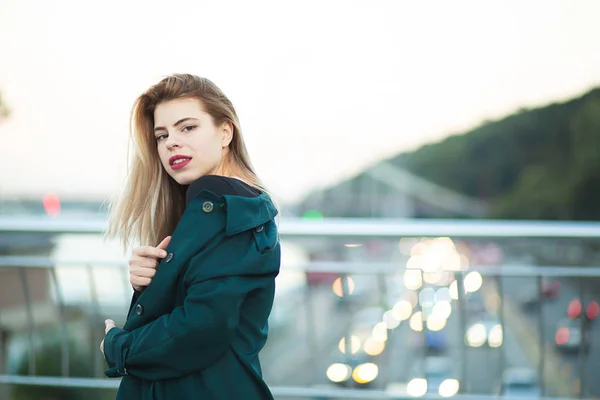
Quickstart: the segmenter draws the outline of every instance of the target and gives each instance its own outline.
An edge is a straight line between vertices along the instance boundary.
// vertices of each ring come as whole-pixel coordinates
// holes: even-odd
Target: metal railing
[[[564,238],[590,240],[600,238],[600,223],[582,222],[445,220],[391,220],[335,219],[315,220],[283,219],[279,224],[282,239],[303,239],[326,238],[352,239],[354,244],[360,239],[390,239],[434,237],[469,238]],[[464,278],[466,274],[475,271],[482,276],[499,277],[527,277],[536,278],[539,299],[542,295],[542,277],[600,277],[600,266],[564,266],[506,265],[473,265],[452,271],[455,275],[459,293],[464,293]],[[97,378],[80,378],[68,377],[68,343],[64,340],[61,345],[62,353],[61,376],[51,377],[35,376],[35,359],[30,351],[29,376],[0,374],[0,383],[15,385],[117,389],[120,381]],[[29,233],[59,235],[67,233],[82,234],[101,234],[106,224],[104,220],[86,221],[64,221],[1,217],[0,222],[0,233],[25,234]],[[50,272],[61,319],[66,323],[65,304],[56,275],[56,261],[45,257],[17,256],[0,256],[0,268],[17,269],[26,301],[26,315],[28,330],[32,333],[34,323],[27,278],[23,271],[30,269],[46,269]],[[390,275],[406,268],[395,262],[344,262],[315,262],[290,266],[289,269],[307,272],[333,272],[340,275],[342,284],[342,297],[350,293],[347,281],[347,276],[364,274]],[[288,398],[349,399],[398,399],[413,398],[406,393],[391,393],[384,390],[293,387],[272,387],[275,396]],[[91,278],[91,265],[85,260],[73,260],[59,263],[63,266],[72,265],[85,265]],[[458,394],[452,397],[458,400],[491,398],[489,395]],[[545,352],[541,349],[539,370],[543,386],[545,371]],[[101,262],[103,266],[126,268],[126,262],[121,259],[113,262]],[[464,296],[460,295],[458,301],[459,308],[464,308]],[[461,320],[461,338],[465,333],[465,321]],[[504,311],[502,302],[498,313],[502,320]],[[92,290],[92,301],[97,303],[97,295]],[[34,340],[30,333],[29,344],[31,350]],[[347,347],[350,340],[348,333],[346,339]],[[122,285],[129,285],[126,279]],[[430,395],[425,398],[438,398]],[[90,281],[90,289],[94,286]],[[539,323],[543,324],[542,316]]]
[[[393,238],[410,237],[437,237],[444,236],[462,238],[597,238],[600,234],[600,223],[594,222],[548,221],[484,220],[420,219],[371,219],[357,218],[347,219],[343,218],[311,219],[287,218],[281,220],[279,230],[282,237],[292,238],[301,237]],[[107,221],[101,218],[77,219],[68,220],[62,219],[0,216],[0,233],[91,234],[101,234],[107,226]]]

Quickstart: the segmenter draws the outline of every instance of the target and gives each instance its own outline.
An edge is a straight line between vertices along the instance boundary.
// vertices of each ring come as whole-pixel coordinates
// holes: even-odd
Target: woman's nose
[[[179,145],[175,139],[170,135],[167,139],[166,146],[169,150],[180,147],[179,146]]]

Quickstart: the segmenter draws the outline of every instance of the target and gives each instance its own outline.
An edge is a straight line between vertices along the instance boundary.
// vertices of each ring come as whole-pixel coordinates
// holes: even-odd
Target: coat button
[[[168,263],[173,259],[174,254],[172,253],[168,253],[168,255],[166,257],[165,262]]]
[[[264,227],[265,226],[261,225],[259,226],[254,230],[258,233],[262,232],[264,228]]]
[[[141,304],[138,304],[136,307],[136,312],[138,315],[142,315],[143,311],[143,308]]]
[[[202,210],[207,213],[208,213],[212,212],[214,207],[212,202],[208,201],[205,201],[202,206]]]

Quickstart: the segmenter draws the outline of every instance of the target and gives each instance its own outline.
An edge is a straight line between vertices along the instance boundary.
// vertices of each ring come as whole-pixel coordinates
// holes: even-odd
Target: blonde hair
[[[189,74],[174,74],[164,78],[136,99],[131,111],[130,128],[130,137],[134,150],[129,161],[129,173],[124,191],[118,200],[111,202],[109,224],[106,233],[107,238],[119,237],[125,247],[134,243],[155,246],[163,239],[172,234],[185,209],[185,199],[186,187],[179,184],[168,175],[162,166],[158,154],[154,132],[154,110],[159,103],[175,99],[188,98],[199,99],[205,112],[211,115],[216,126],[229,122],[233,128],[233,135],[230,143],[227,163],[236,167],[236,176],[260,191],[269,193],[256,175],[244,142],[238,117],[232,103],[214,83],[207,79]]]

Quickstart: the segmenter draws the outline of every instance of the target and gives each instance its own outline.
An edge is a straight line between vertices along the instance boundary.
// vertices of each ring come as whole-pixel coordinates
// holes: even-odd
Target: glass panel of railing
[[[322,225],[290,228],[282,221],[282,270],[277,280],[275,303],[270,320],[270,338],[261,355],[264,375],[271,387],[348,388],[417,397],[430,393],[443,396],[512,394],[561,397],[600,396],[600,384],[593,374],[600,369],[600,332],[596,321],[599,311],[600,241],[587,234],[563,234],[569,230],[559,224],[542,235],[513,229],[513,233],[498,225],[479,225],[476,231],[451,233],[458,225],[450,221],[439,223],[440,235],[416,229],[414,233],[390,231],[389,221],[346,227],[345,235],[325,220]],[[0,374],[48,376],[102,377],[104,367],[98,347],[103,335],[104,321],[108,317],[122,325],[133,293],[128,280],[127,256],[117,244],[104,241],[99,234],[68,233],[0,233],[0,324],[2,335]]]

